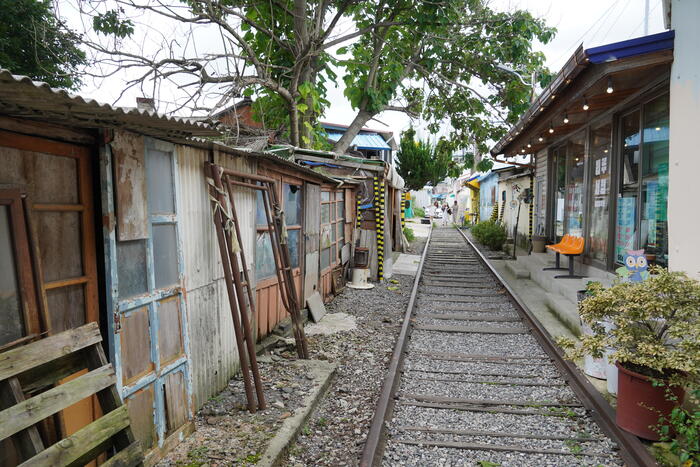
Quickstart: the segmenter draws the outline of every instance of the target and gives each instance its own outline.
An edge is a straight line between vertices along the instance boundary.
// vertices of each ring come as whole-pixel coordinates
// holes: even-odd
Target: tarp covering
[[[353,140],[351,144],[359,149],[376,150],[391,150],[391,148],[379,134],[373,133],[366,133],[362,134],[358,134]],[[329,139],[336,142],[342,137],[343,133],[335,132],[328,132]]]

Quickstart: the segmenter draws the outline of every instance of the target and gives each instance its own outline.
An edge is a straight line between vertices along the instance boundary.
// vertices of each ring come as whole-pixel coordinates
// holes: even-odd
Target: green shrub
[[[415,238],[415,236],[413,230],[409,227],[404,227],[403,230],[404,235],[409,242],[413,242]]]
[[[700,400],[700,389],[696,388],[691,393],[691,402],[695,407],[691,409],[680,406],[675,407],[668,418],[660,417],[658,430],[661,436],[662,445],[675,457],[661,463],[665,465],[700,466],[700,409],[696,406]],[[669,389],[666,396],[669,401],[677,403],[677,399]]]
[[[421,218],[425,217],[425,211],[424,209],[419,207],[416,207],[413,209],[415,217],[417,217]]]
[[[494,221],[489,220],[487,221],[481,222],[475,225],[471,228],[471,232],[480,243],[494,250],[500,250],[507,239],[507,234],[504,226]]]

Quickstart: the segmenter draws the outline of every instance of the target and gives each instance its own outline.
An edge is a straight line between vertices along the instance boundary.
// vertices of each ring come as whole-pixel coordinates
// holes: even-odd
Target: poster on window
[[[623,263],[627,250],[634,249],[636,209],[636,197],[624,197],[618,199],[617,212],[617,227],[616,238],[615,255],[618,262]]]

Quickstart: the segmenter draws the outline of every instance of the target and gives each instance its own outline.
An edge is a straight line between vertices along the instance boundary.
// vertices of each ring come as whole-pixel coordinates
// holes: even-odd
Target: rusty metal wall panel
[[[203,168],[211,156],[208,150],[178,145],[177,150],[181,193],[180,210],[182,220],[181,230],[184,258],[184,282],[186,290],[186,299],[193,394],[195,398],[195,407],[199,408],[211,397],[227,386],[229,380],[239,368],[239,360],[216,236]],[[254,229],[253,222],[255,196],[248,190],[239,188],[236,192],[236,206],[241,224],[241,245],[244,249],[252,277],[254,273]],[[255,164],[241,157],[215,153],[214,158],[216,163],[225,167],[245,172],[255,173]]]
[[[143,136],[128,132],[120,131],[115,131],[114,139],[110,144],[114,159],[115,175],[115,181],[114,185],[116,200],[117,240],[124,241],[148,238],[148,213],[146,189],[145,158],[145,142]]]

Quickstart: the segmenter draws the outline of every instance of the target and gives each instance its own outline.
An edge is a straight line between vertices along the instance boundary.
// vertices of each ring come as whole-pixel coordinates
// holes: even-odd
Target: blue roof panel
[[[585,51],[591,63],[601,63],[616,60],[627,57],[649,53],[664,50],[671,50],[674,46],[675,31],[671,30],[661,33],[645,36],[588,49]]]
[[[379,134],[375,133],[364,133],[356,135],[351,145],[355,146],[359,149],[374,150],[391,150],[391,148]],[[333,132],[328,132],[328,137],[333,141],[338,141],[341,137],[343,133]]]

